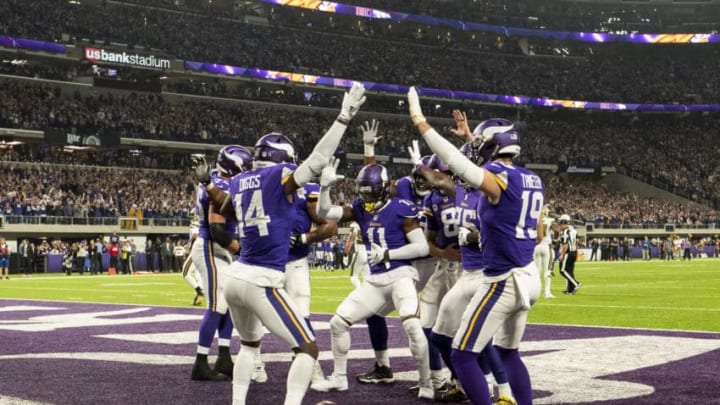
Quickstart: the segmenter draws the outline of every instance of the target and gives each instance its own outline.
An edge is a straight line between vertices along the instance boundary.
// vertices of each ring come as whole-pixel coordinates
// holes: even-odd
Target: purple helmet
[[[383,165],[377,164],[371,164],[363,167],[358,174],[356,181],[356,186],[359,197],[362,201],[366,210],[372,212],[384,205],[389,195],[389,191],[391,183],[388,174],[387,170]]]
[[[236,145],[227,145],[220,150],[217,157],[216,166],[219,173],[225,176],[233,176],[244,171],[251,170],[253,158],[252,155],[248,149],[242,146]]]
[[[450,169],[448,165],[444,163],[441,159],[437,154],[433,154],[427,166],[431,169],[436,171],[443,172],[450,172]]]
[[[501,118],[493,118],[480,122],[473,131],[473,136],[483,142],[491,140],[495,134],[505,132],[510,130],[514,127],[513,123],[509,120]]]
[[[295,163],[296,156],[293,142],[285,135],[278,133],[270,133],[261,137],[256,143],[254,149],[254,167],[265,167],[274,165],[279,163],[286,162]]]
[[[413,189],[416,194],[421,197],[427,195],[431,191],[431,187],[427,181],[419,172],[419,168],[425,166],[426,168],[429,164],[432,157],[431,155],[424,155],[420,160],[413,168],[411,176]]]
[[[507,155],[513,158],[517,157],[520,153],[521,148],[519,144],[519,133],[513,129],[500,133],[496,133],[491,140],[487,140],[480,145],[478,153],[483,158],[485,162],[495,159],[499,155]]]
[[[476,165],[480,166],[484,165],[488,161],[480,152],[483,143],[478,139],[464,144],[460,147],[460,152]]]

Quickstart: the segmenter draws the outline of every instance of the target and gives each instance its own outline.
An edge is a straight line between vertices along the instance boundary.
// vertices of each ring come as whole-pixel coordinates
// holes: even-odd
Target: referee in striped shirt
[[[570,294],[574,295],[581,286],[581,283],[576,280],[574,273],[574,269],[577,256],[577,233],[574,227],[570,223],[570,217],[566,214],[562,214],[558,221],[560,225],[561,231],[560,237],[561,241],[560,254],[559,258],[560,262],[560,273],[567,281],[567,287],[563,294]]]

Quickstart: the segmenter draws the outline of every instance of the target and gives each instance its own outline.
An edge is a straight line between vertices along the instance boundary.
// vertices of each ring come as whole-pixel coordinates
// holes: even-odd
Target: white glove
[[[380,122],[373,118],[371,122],[365,121],[359,128],[362,133],[363,137],[363,145],[374,145],[383,137],[378,137],[377,134],[379,123]]]
[[[354,287],[356,289],[360,287],[361,283],[358,276],[354,275],[350,277],[350,280]]]
[[[320,177],[320,183],[321,187],[329,187],[338,181],[344,179],[344,175],[338,175],[337,170],[340,160],[332,156],[329,161],[327,166],[322,169]]]
[[[200,183],[206,186],[210,183],[211,179],[210,172],[210,167],[204,154],[192,154],[191,157],[192,166],[191,166],[194,171],[196,180]]]
[[[357,114],[361,105],[366,101],[366,97],[364,96],[365,88],[361,83],[354,81],[349,91],[344,94],[341,111],[338,117],[338,120],[346,124]]]
[[[418,95],[416,90],[414,86],[409,89],[407,95],[408,99],[408,103],[410,116],[414,124],[417,125],[427,121],[423,114],[420,104]]]
[[[410,156],[410,159],[413,164],[413,165],[417,165],[421,160],[422,157],[420,153],[419,144],[418,140],[413,140],[412,142],[412,146],[408,146],[408,152]]]
[[[471,230],[465,227],[460,227],[459,229],[458,240],[458,244],[461,246],[465,246],[469,244],[468,239],[468,238],[472,232]]]
[[[374,265],[380,263],[384,261],[385,253],[386,249],[379,245],[374,243],[371,244],[371,249],[368,253],[368,261],[370,265]]]

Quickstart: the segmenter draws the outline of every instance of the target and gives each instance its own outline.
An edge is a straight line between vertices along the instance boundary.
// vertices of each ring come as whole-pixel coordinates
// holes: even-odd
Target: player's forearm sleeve
[[[388,254],[391,260],[402,260],[413,259],[426,256],[429,254],[429,247],[423,231],[421,228],[417,228],[406,234],[406,236],[410,243],[398,248],[389,250]]]
[[[333,205],[330,196],[330,188],[321,186],[320,191],[317,207],[317,213],[319,217],[324,218],[329,220],[338,221],[342,218],[343,214],[343,208],[339,206]]]
[[[480,188],[484,179],[484,169],[477,166],[465,156],[451,143],[445,139],[432,128],[422,134],[425,140],[433,152],[437,153],[443,162],[446,162],[452,171],[470,185],[476,188]]]
[[[318,177],[330,158],[335,152],[347,127],[345,124],[335,121],[322,138],[318,142],[310,155],[295,171],[293,175],[296,183],[301,186],[311,181],[313,178]]]

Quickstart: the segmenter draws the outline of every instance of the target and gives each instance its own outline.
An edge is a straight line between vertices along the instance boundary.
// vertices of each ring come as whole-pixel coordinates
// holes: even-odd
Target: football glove
[[[294,247],[302,245],[307,244],[307,234],[305,233],[292,233],[291,236],[290,243],[290,247]]]
[[[322,169],[320,177],[320,183],[321,187],[329,187],[338,181],[344,179],[344,175],[338,175],[337,170],[340,160],[332,156],[329,161],[327,166]]]
[[[409,88],[409,90],[407,94],[410,117],[415,125],[419,125],[419,124],[427,121],[423,114],[419,99],[418,94],[414,86]]]
[[[364,94],[365,90],[364,86],[358,82],[353,82],[351,88],[344,94],[342,102],[341,111],[338,117],[339,121],[347,125],[350,121],[357,113],[362,105],[367,100]]]
[[[371,122],[365,121],[359,128],[363,136],[363,144],[371,146],[376,144],[381,138],[377,136],[378,128],[380,122],[373,118]]]
[[[368,261],[370,265],[374,265],[383,262],[385,258],[386,249],[379,245],[374,243],[371,244],[371,249],[368,253]]]
[[[207,186],[211,181],[210,170],[210,166],[207,161],[206,157],[202,154],[192,154],[191,157],[191,167],[194,172],[196,180],[201,184]]]

